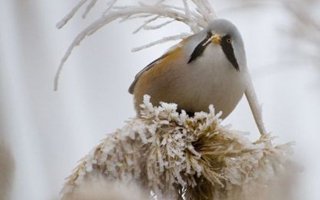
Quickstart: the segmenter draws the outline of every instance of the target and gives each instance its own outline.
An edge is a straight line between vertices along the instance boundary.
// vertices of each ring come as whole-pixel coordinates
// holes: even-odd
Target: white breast
[[[179,91],[181,97],[176,100],[181,107],[192,112],[199,111],[207,111],[210,104],[214,105],[216,111],[222,111],[225,118],[233,110],[240,100],[245,90],[246,86],[247,69],[243,66],[238,72],[227,59],[219,45],[210,44],[201,56],[191,63],[178,68],[181,69],[179,78],[174,85],[173,90]]]

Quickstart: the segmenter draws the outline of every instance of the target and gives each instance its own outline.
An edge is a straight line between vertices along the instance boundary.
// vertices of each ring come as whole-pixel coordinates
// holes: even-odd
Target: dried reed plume
[[[215,113],[211,105],[209,113],[202,112],[196,113],[194,117],[187,116],[185,112],[177,113],[177,105],[173,104],[161,103],[160,107],[153,107],[147,95],[142,106],[141,117],[130,120],[125,127],[108,136],[85,157],[81,161],[67,181],[62,192],[63,200],[67,200],[71,194],[88,181],[95,180],[97,176],[103,176],[105,180],[111,183],[119,180],[124,184],[137,184],[152,199],[224,200],[277,199],[275,189],[281,186],[283,191],[286,185],[281,185],[285,179],[290,165],[290,144],[278,145],[271,145],[271,135],[264,135],[254,142],[250,141],[240,133],[221,125],[220,115]],[[284,200],[283,196],[279,199]]]

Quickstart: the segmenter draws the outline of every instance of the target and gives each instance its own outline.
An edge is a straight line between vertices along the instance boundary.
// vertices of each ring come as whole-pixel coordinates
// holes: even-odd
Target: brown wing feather
[[[161,60],[168,56],[169,52],[165,54],[155,60],[142,69],[141,71],[137,73],[134,80],[130,86],[128,91],[129,91],[130,94],[133,94],[134,88],[136,84],[136,83],[139,79],[142,74],[152,68],[157,62],[161,62]]]
[[[130,86],[128,92],[129,90],[129,93],[133,94],[134,90],[134,88],[137,82],[141,76],[143,74],[147,71],[156,66],[158,66],[159,63],[164,63],[162,62],[168,61],[172,59],[175,59],[175,56],[180,53],[181,47],[186,41],[187,41],[189,37],[188,37],[184,39],[179,43],[175,46],[173,47],[166,53],[157,59],[152,62],[140,71],[135,77],[135,79]]]

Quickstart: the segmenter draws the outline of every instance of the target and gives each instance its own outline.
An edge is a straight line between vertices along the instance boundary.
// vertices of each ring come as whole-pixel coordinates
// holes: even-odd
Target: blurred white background
[[[53,77],[64,52],[77,33],[93,20],[100,16],[99,6],[83,21],[79,14],[63,30],[57,30],[55,24],[79,1],[75,0],[0,0],[0,139],[6,138],[14,154],[17,165],[12,200],[49,200],[57,198],[65,178],[76,165],[77,161],[82,157],[107,134],[123,126],[124,122],[135,115],[132,97],[127,90],[136,73],[150,62],[158,57],[175,42],[168,43],[136,53],[131,53],[131,48],[159,39],[166,35],[179,33],[188,29],[182,25],[171,25],[159,32],[145,32],[135,35],[130,34],[137,26],[137,21],[110,24],[99,31],[93,36],[87,39],[75,50],[66,64],[61,78],[59,91],[53,92]],[[279,1],[257,1],[261,3],[251,3],[245,0],[212,0],[219,17],[229,19],[237,25],[241,32],[246,46],[248,63],[260,102],[263,104],[264,118],[268,130],[278,137],[276,143],[295,141],[295,153],[305,168],[297,195],[300,199],[313,200],[320,200],[320,160],[318,156],[320,149],[319,141],[320,105],[320,65],[310,58],[304,50],[305,46],[301,38],[296,35],[287,33],[295,26],[295,19]],[[234,129],[250,132],[250,137],[255,140],[258,134],[247,103],[244,98],[224,124],[232,124]],[[312,5],[309,12],[320,9],[318,1],[300,1]],[[103,7],[105,2],[98,3]]]

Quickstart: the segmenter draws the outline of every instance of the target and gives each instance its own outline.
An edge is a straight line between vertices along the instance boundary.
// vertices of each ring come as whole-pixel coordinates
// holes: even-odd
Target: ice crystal
[[[195,200],[212,199],[216,200],[239,199],[248,199],[253,193],[266,192],[266,197],[260,199],[269,199],[268,192],[270,184],[274,184],[275,180],[285,175],[286,169],[290,168],[290,144],[278,145],[271,144],[271,135],[263,135],[256,141],[252,142],[240,134],[221,125],[221,121],[211,106],[208,112],[196,113],[194,117],[187,116],[185,112],[178,113],[176,104],[161,103],[157,108],[150,103],[150,97],[146,96],[142,106],[141,116],[132,119],[121,129],[108,136],[98,145],[81,161],[67,181],[62,192],[64,200],[79,187],[89,181],[94,180],[97,175],[102,175],[105,180],[110,182],[117,181],[136,184],[150,195],[150,199],[191,199]]]

